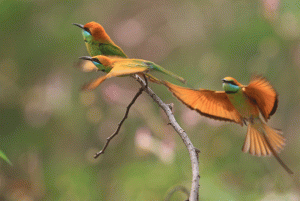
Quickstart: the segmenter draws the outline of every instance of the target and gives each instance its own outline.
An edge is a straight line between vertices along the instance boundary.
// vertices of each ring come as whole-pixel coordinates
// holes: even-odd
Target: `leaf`
[[[8,164],[12,165],[11,161],[10,161],[4,153],[0,150],[0,158],[4,159]]]

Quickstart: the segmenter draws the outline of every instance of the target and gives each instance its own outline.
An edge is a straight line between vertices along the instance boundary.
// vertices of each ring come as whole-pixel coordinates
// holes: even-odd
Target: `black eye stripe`
[[[86,27],[84,28],[83,29],[91,34],[90,30],[88,30],[90,29]]]
[[[236,85],[236,83],[235,82],[231,80],[232,81],[224,80],[225,83],[230,83],[228,84]]]
[[[92,58],[92,61],[102,64],[101,63],[97,58]]]

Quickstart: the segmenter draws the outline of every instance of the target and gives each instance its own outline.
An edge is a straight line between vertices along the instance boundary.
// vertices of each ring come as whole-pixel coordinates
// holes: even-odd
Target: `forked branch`
[[[94,157],[95,158],[99,157],[100,155],[104,153],[111,139],[113,139],[119,132],[121,128],[121,127],[125,120],[128,116],[129,111],[131,107],[135,102],[137,98],[141,95],[144,89],[144,87],[141,87],[132,100],[128,106],[127,106],[125,114],[123,118],[118,125],[118,126],[115,132],[110,136],[105,140],[107,140],[104,146],[101,151],[97,152]]]
[[[140,83],[142,87],[140,88],[138,92],[130,103],[127,107],[126,112],[123,118],[119,124],[117,130],[109,137],[107,139],[106,143],[101,151],[95,154],[94,158],[96,158],[102,154],[103,154],[107,147],[111,139],[112,139],[118,134],[123,123],[128,116],[129,110],[136,100],[142,93],[144,91],[162,108],[168,117],[170,123],[169,123],[179,135],[183,141],[189,152],[192,168],[192,184],[190,193],[189,197],[189,201],[198,201],[199,197],[199,181],[200,177],[199,173],[198,154],[200,151],[194,147],[191,141],[186,133],[180,126],[177,122],[172,112],[170,105],[163,102],[148,86],[147,81],[142,80],[138,75],[133,75],[134,79],[135,79]]]

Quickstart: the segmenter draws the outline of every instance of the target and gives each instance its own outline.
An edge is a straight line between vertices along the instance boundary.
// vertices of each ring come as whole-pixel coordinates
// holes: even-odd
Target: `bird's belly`
[[[238,92],[234,94],[228,94],[229,99],[232,104],[237,110],[241,115],[244,118],[248,119],[251,117],[257,116],[258,114],[258,110],[256,106],[251,102],[250,101],[242,92]]]

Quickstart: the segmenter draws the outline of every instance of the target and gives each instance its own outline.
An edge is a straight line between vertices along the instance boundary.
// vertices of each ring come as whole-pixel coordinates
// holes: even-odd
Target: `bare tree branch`
[[[199,197],[199,181],[200,177],[199,173],[198,154],[200,151],[194,147],[191,141],[186,133],[180,126],[177,122],[168,104],[165,104],[146,84],[138,75],[134,75],[134,78],[145,88],[144,91],[162,108],[168,117],[170,122],[170,123],[174,129],[179,135],[188,149],[191,161],[192,169],[192,184],[189,199],[189,201],[198,201]]]
[[[170,123],[167,124],[170,124],[179,135],[188,149],[191,161],[192,169],[192,184],[190,193],[189,197],[189,201],[198,201],[199,199],[199,181],[200,177],[199,173],[198,154],[201,151],[194,147],[191,141],[186,133],[180,126],[177,122],[172,112],[172,105],[164,103],[148,86],[147,80],[145,76],[144,75],[145,81],[141,79],[138,75],[133,75],[132,77],[138,81],[141,85],[142,86],[128,106],[125,114],[123,118],[119,124],[117,129],[111,136],[107,138],[106,144],[104,146],[102,150],[95,154],[94,158],[96,158],[103,154],[107,147],[111,139],[115,137],[118,134],[123,123],[128,116],[129,110],[136,100],[142,93],[144,91],[162,108],[168,117],[170,122]]]
[[[111,139],[113,139],[119,132],[123,123],[128,116],[129,111],[131,107],[135,102],[137,98],[141,95],[144,89],[144,86],[142,86],[136,94],[133,99],[127,107],[125,114],[123,118],[118,125],[118,126],[115,132],[110,136],[105,140],[107,140],[104,146],[101,151],[97,152],[94,156],[94,158],[96,158],[100,156],[100,155],[104,153]]]

